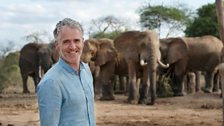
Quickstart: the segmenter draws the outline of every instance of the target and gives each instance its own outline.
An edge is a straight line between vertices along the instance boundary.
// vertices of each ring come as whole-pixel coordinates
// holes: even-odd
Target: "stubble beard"
[[[64,55],[60,50],[60,57],[64,60],[69,64],[71,65],[74,64],[79,64],[80,63],[81,53],[82,52],[77,52],[70,54],[72,53],[68,53]]]

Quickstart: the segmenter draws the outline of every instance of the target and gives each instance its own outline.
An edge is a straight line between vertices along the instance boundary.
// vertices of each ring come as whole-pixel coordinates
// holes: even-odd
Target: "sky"
[[[139,30],[140,28],[138,24],[139,16],[137,10],[141,7],[149,3],[149,1],[151,5],[177,5],[184,4],[191,9],[195,10],[203,5],[210,3],[214,3],[216,0],[0,0],[0,48],[10,45],[9,44],[11,40],[16,49],[19,49],[23,46],[28,42],[24,37],[30,34],[36,32],[40,33],[45,32],[46,36],[47,36],[45,40],[46,42],[53,38],[52,32],[57,22],[62,19],[68,17],[72,18],[80,22],[83,26],[85,31],[88,32],[89,25],[92,19],[96,19],[100,17],[111,15],[118,18],[125,20],[128,26],[132,29]]]

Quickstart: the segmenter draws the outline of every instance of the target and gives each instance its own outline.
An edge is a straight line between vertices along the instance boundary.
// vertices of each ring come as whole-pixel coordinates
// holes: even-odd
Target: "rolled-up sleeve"
[[[44,80],[46,81],[42,81],[38,86],[37,91],[38,103],[40,118],[40,125],[43,126],[58,126],[60,118],[60,114],[62,101],[62,97],[59,85],[52,80]]]

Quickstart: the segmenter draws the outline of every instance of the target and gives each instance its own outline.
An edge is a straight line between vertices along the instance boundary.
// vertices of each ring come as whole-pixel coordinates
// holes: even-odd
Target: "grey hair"
[[[84,32],[82,27],[80,23],[75,20],[74,20],[70,18],[64,18],[63,20],[59,21],[56,25],[55,29],[54,29],[53,33],[55,40],[58,36],[58,35],[60,32],[63,26],[68,26],[69,27],[78,29],[82,34],[83,36],[83,32]]]

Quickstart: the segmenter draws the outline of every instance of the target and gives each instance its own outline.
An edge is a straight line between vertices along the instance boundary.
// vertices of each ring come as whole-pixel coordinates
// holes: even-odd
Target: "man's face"
[[[57,48],[59,49],[60,57],[66,61],[66,62],[72,66],[75,65],[79,64],[84,44],[83,39],[82,33],[77,29],[65,26],[63,26],[57,38]]]

